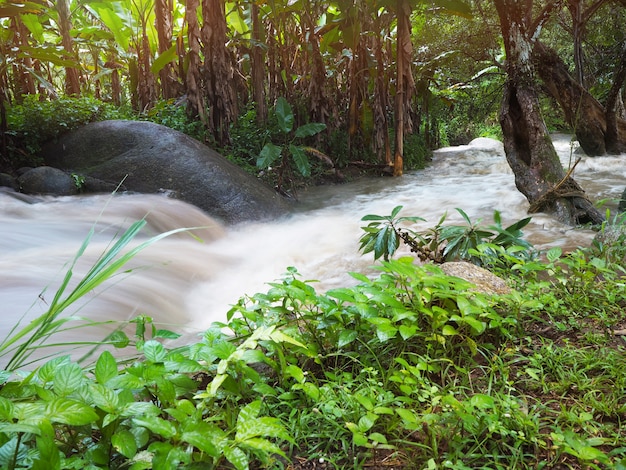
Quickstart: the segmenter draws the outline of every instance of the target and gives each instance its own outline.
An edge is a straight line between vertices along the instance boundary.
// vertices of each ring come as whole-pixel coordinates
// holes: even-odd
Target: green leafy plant
[[[90,122],[109,119],[123,119],[130,115],[122,109],[118,109],[109,104],[90,97],[76,98],[63,97],[52,101],[40,101],[38,95],[26,95],[22,104],[15,104],[8,108],[7,112],[9,161],[14,169],[23,166],[35,166],[42,163],[35,157],[44,144],[64,133],[75,129]]]
[[[395,253],[399,246],[400,240],[409,241],[416,239],[423,240],[421,236],[415,232],[408,229],[401,228],[400,225],[407,222],[414,223],[418,221],[425,221],[425,219],[418,217],[397,217],[403,206],[395,206],[389,216],[369,215],[364,216],[361,220],[371,222],[365,227],[361,227],[365,234],[361,236],[359,249],[365,254],[373,251],[375,260],[383,257],[386,262]]]
[[[531,218],[524,218],[507,227],[502,226],[500,212],[494,211],[494,224],[487,227],[480,226],[479,221],[474,224],[462,209],[456,209],[466,222],[468,226],[443,225],[447,215],[442,216],[436,226],[423,233],[399,226],[403,223],[425,221],[419,217],[397,217],[403,206],[395,206],[390,216],[366,215],[360,220],[372,222],[361,229],[366,233],[360,237],[360,250],[364,253],[374,252],[375,259],[382,257],[387,260],[395,253],[401,239],[420,259],[438,262],[457,260],[465,260],[482,265],[483,258],[487,259],[496,255],[497,250],[489,249],[477,250],[479,246],[486,244],[502,248],[518,247],[526,252],[531,248],[531,244],[522,238],[523,234],[521,229],[529,223]]]
[[[274,112],[281,132],[283,136],[283,141],[279,146],[269,141],[262,149],[257,160],[257,168],[267,170],[276,162],[280,160],[278,167],[278,174],[277,189],[281,191],[291,165],[293,164],[301,175],[306,177],[311,175],[311,164],[306,152],[316,155],[322,154],[315,149],[298,144],[300,140],[317,134],[327,127],[322,123],[309,123],[301,125],[294,130],[295,116],[291,107],[285,98],[279,97],[274,108]]]

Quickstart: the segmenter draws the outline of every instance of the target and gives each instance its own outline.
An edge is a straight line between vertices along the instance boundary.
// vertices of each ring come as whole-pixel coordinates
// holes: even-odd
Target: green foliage
[[[531,244],[522,238],[523,234],[521,229],[529,223],[531,218],[524,218],[507,227],[502,226],[501,216],[498,211],[494,211],[494,224],[487,227],[478,226],[480,221],[473,223],[463,209],[456,209],[466,222],[468,226],[443,225],[446,215],[441,218],[436,226],[423,233],[400,227],[401,223],[423,221],[424,219],[417,217],[397,217],[403,206],[395,206],[390,216],[367,215],[361,219],[365,221],[373,221],[361,229],[366,233],[360,237],[360,250],[365,254],[373,251],[376,260],[382,256],[386,261],[395,253],[401,240],[424,261],[428,259],[438,262],[458,260],[465,260],[479,265],[497,258],[497,247],[507,248],[518,247],[526,252],[531,249]],[[480,250],[481,245],[490,245]]]
[[[401,223],[422,221],[426,220],[419,217],[396,217],[402,208],[402,206],[396,206],[392,211],[391,216],[366,215],[360,220],[367,221],[371,221],[367,227],[361,227],[366,232],[360,239],[360,249],[365,254],[373,251],[375,259],[379,259],[382,255],[386,262],[395,252],[399,246],[401,236],[409,230],[402,231],[399,227]],[[418,235],[412,232],[417,237]]]
[[[557,247],[539,257],[519,256],[522,221],[503,229],[499,213],[489,230],[484,230],[461,213],[468,225],[454,230],[450,241],[464,233],[482,239],[481,231],[490,231],[489,242],[466,250],[484,260],[516,289],[510,294],[497,296],[478,293],[470,282],[447,275],[435,264],[419,265],[408,257],[377,263],[374,275],[351,273],[357,284],[320,293],[292,267],[281,280],[270,283],[267,292],[242,297],[232,309],[191,345],[171,349],[163,342],[176,334],[154,329],[149,318],[135,319],[136,360],[130,363],[104,351],[93,364],[83,366],[61,354],[30,372],[3,371],[0,393],[0,467],[5,468],[134,468],[285,468],[295,455],[326,462],[336,469],[364,468],[392,460],[397,468],[456,469],[483,468],[624,468],[626,461],[621,421],[624,411],[623,391],[626,386],[626,360],[613,332],[626,322],[623,306],[626,295],[618,253],[607,244],[565,254]],[[381,234],[379,258],[396,245],[398,226],[419,219],[399,217],[400,206],[388,216],[365,216]],[[59,306],[73,295],[83,295],[117,263],[116,249],[70,295],[59,294],[54,302]],[[442,221],[425,238],[443,229]]]
[[[432,156],[432,149],[430,149],[424,139],[423,135],[415,133],[405,136],[405,140],[403,149],[404,151],[404,161],[405,169],[410,170],[415,170],[424,168]]]
[[[160,124],[188,135],[202,142],[205,142],[208,132],[202,123],[198,118],[190,117],[187,112],[185,103],[172,100],[163,100],[158,102],[146,112],[139,116],[140,119]]]
[[[257,121],[257,113],[252,105],[246,111],[240,114],[236,122],[230,128],[231,144],[226,148],[222,150],[223,154],[229,159],[252,174],[258,173],[258,169],[256,165],[256,161],[265,143],[271,141],[279,135],[277,124],[272,118],[266,125],[260,125]]]
[[[277,185],[279,192],[282,188],[286,174],[292,164],[302,176],[307,177],[311,175],[311,164],[307,155],[307,148],[299,144],[302,140],[317,134],[325,129],[326,125],[322,123],[310,123],[304,124],[294,129],[295,123],[295,116],[290,105],[285,98],[279,97],[274,108],[274,114],[277,120],[279,128],[283,136],[283,142],[279,145],[269,142],[263,147],[257,159],[257,167],[262,170],[269,169],[278,161],[278,181]]]
[[[42,100],[36,95],[26,95],[22,104],[16,104],[8,108],[7,117],[9,144],[8,152],[10,161],[13,168],[18,168],[22,166],[36,166],[41,163],[38,158],[37,153],[41,150],[42,145],[64,133],[91,122],[109,119],[119,119],[127,117],[122,110],[115,108],[110,104],[89,97],[77,98],[61,98],[54,100]]]

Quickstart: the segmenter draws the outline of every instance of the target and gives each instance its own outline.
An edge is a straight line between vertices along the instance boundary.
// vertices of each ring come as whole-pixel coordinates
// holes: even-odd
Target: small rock
[[[475,285],[478,292],[489,294],[507,294],[511,292],[511,288],[507,286],[506,282],[501,278],[495,275],[489,271],[483,268],[467,262],[447,262],[441,265],[441,267],[445,274],[463,279]]]

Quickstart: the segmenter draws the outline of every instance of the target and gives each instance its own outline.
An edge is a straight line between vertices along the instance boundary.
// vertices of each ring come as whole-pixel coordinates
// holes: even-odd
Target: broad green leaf
[[[553,262],[557,261],[561,256],[562,255],[562,251],[560,247],[552,247],[546,254],[546,258],[547,256],[548,261]]]
[[[280,421],[279,419],[271,417],[259,417],[243,422],[240,426],[238,422],[235,440],[239,442],[244,442],[251,438],[260,437],[272,437],[290,441],[292,440]]]
[[[306,383],[302,384],[302,389],[308,397],[312,399],[315,402],[319,401],[320,395],[320,389],[314,384],[310,382],[304,382]]]
[[[90,406],[84,403],[65,398],[58,398],[47,404],[45,414],[52,423],[60,423],[75,426],[80,426],[95,422],[99,417]]]
[[[110,379],[107,385],[113,388],[124,389],[142,389],[146,384],[145,380],[132,374],[127,373],[123,373],[114,377]]]
[[[40,47],[21,46],[17,57],[35,59],[44,62],[49,62],[55,65],[65,67],[70,67],[78,69],[82,68],[81,64],[77,61],[68,59],[62,51],[55,49]]]
[[[410,429],[414,429],[418,425],[419,421],[417,415],[413,410],[402,408],[398,408],[394,411],[399,415],[403,422],[403,425]]]
[[[279,97],[276,102],[275,109],[276,115],[278,122],[279,127],[283,133],[287,134],[293,129],[294,121],[294,115],[291,107],[287,101],[284,97]]]
[[[154,338],[173,339],[177,339],[181,337],[181,334],[169,330],[163,329],[157,329],[154,334]]]
[[[20,17],[22,22],[28,29],[33,37],[37,42],[42,44],[45,42],[44,37],[44,29],[40,21],[39,15],[31,14],[25,14]]]
[[[361,394],[362,393],[355,393],[354,398],[368,411],[372,411],[374,408],[374,404],[370,398]]]
[[[484,332],[486,328],[486,324],[472,317],[466,316],[461,319],[464,323],[468,324],[476,334],[480,334]]]
[[[128,51],[131,37],[131,31],[123,21],[120,15],[115,10],[115,5],[109,5],[105,2],[88,5],[88,7],[104,24],[111,32],[114,36],[117,43],[123,51]]]
[[[443,326],[442,330],[442,334],[446,336],[455,336],[459,334],[458,331],[452,326],[447,324]]]
[[[262,403],[259,399],[248,404],[241,409],[238,416],[237,421],[237,429],[241,426],[245,426],[245,423],[250,421],[256,418],[259,414],[261,409]]]
[[[163,361],[167,355],[167,351],[163,345],[159,342],[155,340],[149,340],[144,343],[143,350],[144,355],[147,360],[155,363],[159,363]]]
[[[60,356],[52,359],[44,364],[38,369],[37,374],[42,384],[45,384],[52,381],[58,369],[64,364],[69,364],[70,360],[69,356]]]
[[[119,395],[113,390],[100,384],[93,384],[90,386],[91,396],[95,405],[108,413],[115,413],[119,411],[120,402]]]
[[[357,338],[358,334],[358,332],[354,330],[344,329],[340,332],[339,336],[338,341],[337,347],[341,348],[351,343]]]
[[[14,406],[12,401],[4,397],[0,397],[0,419],[8,421],[12,421],[14,414]]]
[[[584,446],[575,449],[574,455],[575,455],[582,460],[587,461],[592,461],[596,460],[602,463],[609,463],[609,459],[605,453],[598,449],[590,446]]]
[[[144,417],[140,417],[134,418],[132,420],[135,425],[140,426],[150,430],[150,431],[163,437],[166,439],[172,438],[176,433],[176,428],[173,423],[170,422],[156,416],[148,416]]]
[[[386,437],[380,433],[376,432],[368,434],[368,438],[369,440],[374,442],[378,444],[387,444],[388,442]]]
[[[5,18],[23,15],[30,13],[40,13],[44,9],[44,5],[33,2],[15,2],[8,4],[3,3],[0,7],[0,18]]]
[[[187,431],[182,433],[181,440],[192,445],[201,451],[206,453],[213,458],[220,458],[221,452],[215,444],[216,440],[214,434],[201,431]]]
[[[249,470],[249,463],[248,459],[246,455],[240,448],[228,446],[223,450],[225,458],[238,470]]]
[[[127,417],[150,416],[158,416],[161,412],[160,408],[152,403],[139,401],[137,402],[132,402],[125,405],[120,415]]]
[[[258,156],[256,164],[258,168],[263,169],[269,168],[281,155],[282,151],[282,148],[272,143],[267,143],[263,148]]]
[[[365,432],[372,428],[379,417],[379,416],[373,413],[368,412],[359,419],[358,423],[358,427],[361,432]]]
[[[377,326],[376,330],[376,334],[378,338],[381,342],[385,342],[395,337],[397,333],[398,329],[394,326],[387,324]]]
[[[412,337],[417,333],[418,327],[415,325],[400,325],[398,329],[401,336],[404,340],[406,340]]]
[[[126,430],[120,430],[111,437],[111,443],[116,450],[125,457],[130,458],[134,457],[137,452],[137,446],[134,435],[130,431]]]
[[[59,366],[53,379],[53,389],[56,394],[60,396],[67,396],[72,394],[77,391],[85,379],[82,368],[77,363],[69,363]]]
[[[284,372],[287,377],[291,377],[298,383],[302,383],[305,381],[305,377],[304,373],[301,368],[295,365],[291,364],[286,367]]]
[[[301,138],[315,135],[327,128],[326,125],[322,123],[309,123],[301,126],[296,129],[295,136],[297,138]]]
[[[307,345],[299,341],[280,330],[275,330],[270,333],[269,338],[277,343],[288,343],[300,347],[304,349],[308,349]]]
[[[117,376],[118,372],[117,362],[113,356],[109,351],[104,351],[99,357],[95,367],[94,374],[96,379],[99,384],[104,384],[113,377]]]
[[[289,144],[289,149],[295,164],[297,168],[301,175],[306,177],[310,175],[311,171],[310,162],[308,157],[303,149],[293,144]]]
[[[494,398],[488,395],[482,394],[476,394],[472,395],[469,401],[472,406],[477,408],[484,409],[495,408],[495,402]]]
[[[388,220],[387,217],[376,215],[371,214],[369,215],[363,216],[361,220],[364,221],[370,221],[368,220],[375,221],[379,221]]]
[[[280,455],[284,457],[285,455],[284,451],[277,445],[270,441],[266,439],[260,438],[252,438],[244,441],[239,445],[271,455]]]
[[[175,44],[170,48],[159,55],[154,61],[151,67],[151,71],[154,75],[158,75],[161,70],[169,63],[174,61],[178,58],[177,51],[177,45]]]

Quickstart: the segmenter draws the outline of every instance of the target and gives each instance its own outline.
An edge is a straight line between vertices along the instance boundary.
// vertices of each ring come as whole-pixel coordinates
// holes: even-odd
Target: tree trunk
[[[607,128],[606,113],[604,107],[571,76],[566,66],[556,53],[539,42],[534,45],[533,60],[538,74],[544,85],[544,89],[558,102],[564,113],[566,121],[574,130],[581,147],[587,155],[592,156],[604,155],[607,151]],[[626,152],[626,121],[616,118],[616,145],[611,144],[613,152]],[[615,76],[619,81],[619,73]]]
[[[252,90],[256,111],[256,120],[258,124],[264,124],[267,120],[267,104],[265,88],[266,75],[264,43],[262,24],[260,18],[260,9],[257,3],[253,2],[251,6],[252,28],[251,61]]]
[[[56,3],[56,8],[58,13],[59,23],[58,24],[62,40],[62,44],[65,51],[71,59],[77,61],[77,55],[74,50],[73,40],[70,33],[72,26],[70,19],[70,10],[68,0],[58,0]],[[67,95],[72,96],[80,96],[80,84],[79,71],[73,67],[66,67],[65,88]]]
[[[500,121],[503,132],[506,158],[515,175],[516,188],[526,196],[530,204],[529,212],[546,212],[554,215],[563,222],[571,225],[590,222],[599,223],[603,221],[602,215],[586,197],[579,185],[564,171],[540,112],[538,93],[535,86],[533,65],[530,60],[533,44],[545,19],[549,13],[549,9],[544,10],[538,20],[532,21],[531,12],[532,5],[514,0],[494,0],[500,19],[507,59],[506,66],[508,78],[505,87],[500,113]]]
[[[172,18],[173,4],[172,0],[156,0],[154,4],[155,20],[158,39],[158,51],[161,55],[172,47],[172,42],[173,22]],[[161,91],[161,98],[166,99],[175,98],[180,96],[181,92],[175,68],[172,63],[166,63],[159,72]]]
[[[304,15],[305,23],[308,34],[308,46],[310,58],[310,79],[307,92],[309,100],[309,106],[311,121],[327,124],[329,112],[327,106],[328,100],[325,95],[324,91],[326,86],[326,70],[320,49],[319,38],[316,32],[316,27],[312,17],[308,13]],[[318,134],[316,139],[320,139],[322,135]]]
[[[202,0],[203,24],[201,31],[202,48],[204,57],[203,74],[204,91],[208,108],[208,125],[219,145],[226,145],[230,140],[229,126],[236,120],[238,113],[238,108],[236,88],[236,73],[229,52],[226,47],[227,39],[227,27],[225,15],[225,5],[224,0]]]
[[[410,33],[411,29],[410,20],[411,10],[411,6],[407,0],[397,0],[397,12],[396,12],[398,28],[397,39],[397,69],[395,127],[394,176],[399,176],[403,174],[403,145],[407,122],[406,103],[410,101],[409,91],[413,89],[414,85],[411,70],[412,45]]]
[[[200,49],[200,29],[198,21],[197,12],[199,5],[199,0],[186,0],[186,16],[188,40],[189,47],[187,53],[188,65],[186,77],[186,90],[188,101],[188,105],[187,109],[189,114],[198,116],[205,126],[208,124],[202,92],[201,88],[202,84],[200,66],[201,68]]]
[[[389,125],[387,116],[390,108],[389,101],[389,82],[385,68],[385,59],[383,55],[383,45],[381,35],[376,35],[374,39],[377,68],[375,86],[374,111],[374,147],[380,161],[388,167],[392,169],[393,163],[391,153],[391,146],[389,136]]]
[[[626,42],[624,42],[622,49],[622,53],[619,65],[613,79],[613,83],[606,100],[606,110],[605,114],[607,125],[607,129],[605,137],[606,149],[607,153],[614,154],[618,154],[624,152],[625,147],[624,142],[620,142],[619,138],[618,121],[618,113],[621,115],[619,104],[621,104],[621,97],[620,93],[626,80]]]

